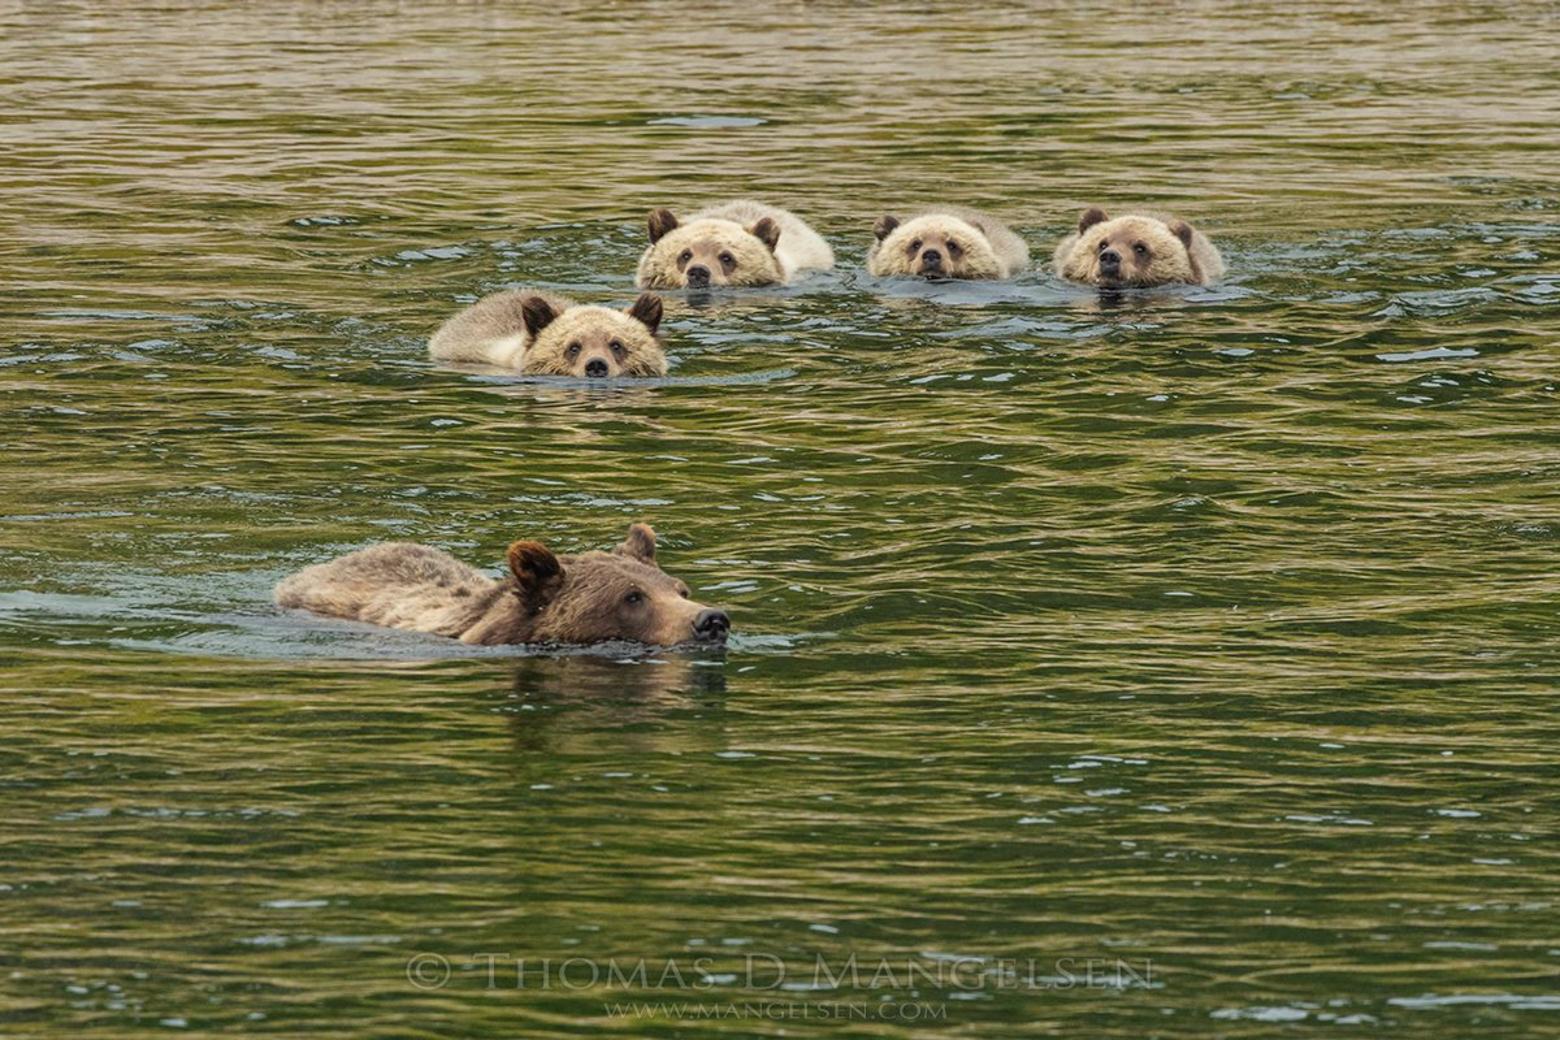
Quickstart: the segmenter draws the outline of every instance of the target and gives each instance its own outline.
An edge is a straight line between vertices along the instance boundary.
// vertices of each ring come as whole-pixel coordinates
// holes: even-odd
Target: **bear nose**
[[[1101,252],[1099,259],[1102,268],[1115,268],[1119,267],[1121,259],[1120,253],[1112,249]]]
[[[927,249],[921,254],[923,265],[930,267],[937,267],[941,265],[942,258],[940,252],[934,249]]]
[[[689,287],[708,287],[710,280],[710,272],[708,268],[702,265],[693,265],[686,270],[686,277]]]
[[[585,373],[587,377],[596,378],[605,378],[609,373],[609,367],[605,360],[598,358],[593,358],[585,365]]]
[[[728,613],[718,609],[705,609],[698,614],[693,623],[693,630],[700,640],[724,642],[731,627]]]

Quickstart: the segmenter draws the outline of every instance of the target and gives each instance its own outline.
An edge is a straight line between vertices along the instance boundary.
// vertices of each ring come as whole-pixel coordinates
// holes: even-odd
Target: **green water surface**
[[[1560,25],[1553,4],[642,4],[0,4],[0,1036],[255,1035],[286,1037],[1536,1037],[1560,1030],[1560,568]],[[569,552],[612,545],[635,519],[656,525],[663,564],[736,622],[726,653],[528,655],[278,613],[269,589],[284,573],[381,539],[423,540],[490,568],[517,536]],[[429,330],[478,293],[520,282],[603,303],[626,303],[650,207],[688,208],[743,194],[795,208],[835,244],[839,268],[793,288],[667,300],[668,379],[605,389],[441,370],[424,355]],[[1000,286],[875,282],[860,269],[876,215],[952,200],[1003,213],[1042,259],[1084,205],[1164,207],[1195,221],[1226,251],[1227,282],[1105,301],[1035,271]]]

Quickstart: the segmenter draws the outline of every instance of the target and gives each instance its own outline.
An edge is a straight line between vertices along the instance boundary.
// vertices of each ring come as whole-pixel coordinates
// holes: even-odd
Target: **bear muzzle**
[[[692,626],[696,639],[701,642],[724,644],[728,636],[730,628],[730,619],[727,613],[718,609],[705,609],[698,614],[693,621]]]
[[[587,378],[607,378],[610,374],[610,366],[606,360],[596,356],[585,363],[584,373]]]
[[[685,277],[687,284],[690,288],[706,288],[710,285],[711,277],[710,269],[703,265],[692,265],[685,270]]]
[[[929,277],[940,276],[946,273],[943,264],[943,260],[941,252],[935,249],[926,249],[920,255],[920,273]]]

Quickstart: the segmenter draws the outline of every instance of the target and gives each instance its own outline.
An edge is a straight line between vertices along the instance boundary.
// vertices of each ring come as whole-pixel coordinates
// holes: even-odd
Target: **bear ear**
[[[1104,210],[1098,207],[1091,207],[1083,212],[1078,223],[1078,230],[1080,234],[1089,228],[1108,219]]]
[[[777,223],[771,217],[763,217],[749,229],[750,233],[761,240],[772,253],[776,249],[781,231]]]
[[[655,334],[662,318],[663,312],[663,302],[661,297],[652,293],[642,293],[627,310],[628,315],[646,326],[651,333]]]
[[[896,229],[900,223],[899,219],[891,215],[886,214],[878,218],[874,226],[874,234],[877,241],[882,241]]]
[[[669,209],[661,208],[650,212],[648,219],[648,230],[650,243],[654,244],[667,234],[678,226],[677,218]]]
[[[523,322],[526,330],[533,339],[558,317],[559,313],[549,300],[540,296],[529,296],[522,299],[521,305]]]
[[[562,578],[563,568],[557,557],[540,542],[521,540],[511,544],[507,552],[507,563],[518,584],[518,594],[533,610],[540,609],[551,598]]]
[[[654,531],[647,523],[636,523],[630,526],[624,542],[615,550],[618,554],[632,558],[648,564],[655,564],[656,538]]]
[[[1181,220],[1176,220],[1169,224],[1170,229],[1183,243],[1189,250],[1192,245],[1194,233],[1192,226]]]

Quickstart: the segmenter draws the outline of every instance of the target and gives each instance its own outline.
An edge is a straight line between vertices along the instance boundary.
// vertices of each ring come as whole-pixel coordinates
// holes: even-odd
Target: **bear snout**
[[[688,286],[695,288],[705,288],[709,286],[711,276],[708,267],[701,265],[693,265],[686,269],[685,275]]]
[[[589,360],[586,364],[584,368],[585,375],[589,378],[606,378],[610,372],[609,365],[604,359],[597,357]]]
[[[693,622],[693,629],[696,636],[700,641],[724,643],[730,631],[730,619],[727,613],[718,609],[705,609],[698,614]]]
[[[942,255],[938,250],[929,248],[923,251],[921,255],[921,264],[924,271],[942,271]]]

